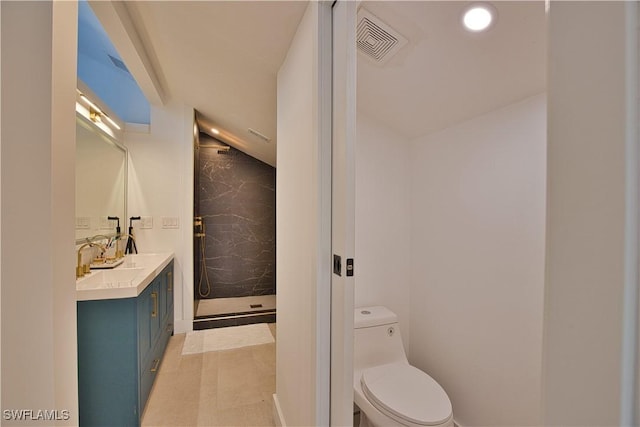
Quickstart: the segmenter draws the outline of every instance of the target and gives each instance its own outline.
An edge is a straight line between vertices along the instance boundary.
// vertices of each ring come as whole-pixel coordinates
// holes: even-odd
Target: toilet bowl
[[[360,427],[395,426],[407,426],[412,427],[427,426],[454,427],[451,402],[443,388],[429,375],[408,363],[402,342],[397,316],[387,308],[382,306],[356,308],[354,316],[354,400],[360,411]]]

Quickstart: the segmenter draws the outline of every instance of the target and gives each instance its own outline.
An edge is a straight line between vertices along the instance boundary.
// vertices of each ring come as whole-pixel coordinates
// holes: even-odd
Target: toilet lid
[[[373,367],[364,371],[361,378],[361,382],[364,394],[373,405],[382,411],[416,424],[425,425],[440,425],[452,415],[452,407],[449,399],[445,391],[437,382],[424,372],[410,365],[402,363],[395,363]]]

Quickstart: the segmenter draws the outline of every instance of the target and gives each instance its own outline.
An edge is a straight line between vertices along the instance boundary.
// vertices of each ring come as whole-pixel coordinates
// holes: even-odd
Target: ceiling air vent
[[[401,49],[408,41],[404,37],[362,7],[358,13],[357,38],[357,43],[359,51],[366,57],[375,63],[381,65],[385,63]]]
[[[113,64],[118,68],[128,73],[130,73],[123,61],[109,54],[107,54]]]

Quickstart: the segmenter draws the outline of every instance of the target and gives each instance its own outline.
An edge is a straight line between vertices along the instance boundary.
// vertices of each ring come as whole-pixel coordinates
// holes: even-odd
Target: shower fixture
[[[204,227],[201,216],[198,216],[194,217],[194,237],[205,237],[206,235],[204,232]]]
[[[211,287],[206,264],[206,231],[202,216],[194,216],[194,238],[199,239],[200,252],[201,256],[200,269],[200,274],[198,282],[198,293],[201,298],[208,298],[211,292]],[[203,284],[207,285],[203,289]]]

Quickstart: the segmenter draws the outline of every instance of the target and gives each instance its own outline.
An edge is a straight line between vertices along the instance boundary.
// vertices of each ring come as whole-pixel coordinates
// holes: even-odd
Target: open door
[[[355,3],[348,0],[334,2],[309,2],[278,74],[278,141],[276,193],[277,227],[278,324],[276,390],[274,397],[274,418],[277,425],[351,425],[353,420],[353,386],[352,382],[354,278],[347,274],[348,259],[354,258],[354,184],[355,104]],[[332,254],[340,256],[340,271],[333,275]]]
[[[333,270],[331,284],[331,426],[347,426],[353,424],[353,330],[354,292],[355,204],[355,132],[356,110],[356,47],[355,36],[356,2],[342,0],[334,3],[332,11],[333,20],[333,41],[332,152],[332,240]]]

